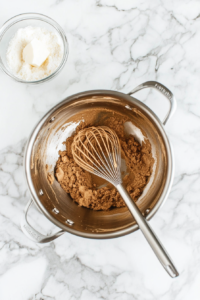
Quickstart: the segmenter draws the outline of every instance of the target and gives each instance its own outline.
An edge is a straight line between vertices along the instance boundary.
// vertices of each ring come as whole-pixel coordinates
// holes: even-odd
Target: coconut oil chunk
[[[30,43],[26,45],[26,46],[23,50],[23,58],[25,62],[35,67],[40,67],[44,62],[46,60],[50,53],[44,43],[36,39],[33,39]]]

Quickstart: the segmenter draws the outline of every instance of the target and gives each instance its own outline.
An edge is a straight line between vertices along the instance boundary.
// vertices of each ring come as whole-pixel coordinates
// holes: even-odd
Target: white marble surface
[[[70,53],[68,62],[60,75],[48,83],[36,86],[23,85],[13,81],[0,71],[0,250],[0,300],[95,300],[99,299],[124,300],[200,300],[200,98],[200,1],[183,1],[105,0],[33,0],[29,1],[21,0],[0,0],[0,26],[9,18],[17,14],[30,11],[43,13],[55,19],[64,29],[69,40]],[[100,241],[83,239],[66,233],[54,242],[43,245],[34,244],[25,237],[20,228],[20,220],[23,214],[23,209],[29,198],[23,174],[23,150],[28,136],[33,127],[43,114],[66,96],[89,89],[109,89],[127,92],[140,83],[147,80],[157,80],[169,87],[175,95],[178,103],[177,112],[167,125],[166,130],[173,145],[176,165],[174,182],[169,198],[150,223],[162,240],[180,271],[180,277],[172,279],[165,273],[139,231],[119,239]],[[158,115],[162,120],[169,105],[155,92],[146,91],[138,94],[138,98],[146,102]],[[31,215],[32,223],[49,234],[55,227],[40,214],[32,208]]]

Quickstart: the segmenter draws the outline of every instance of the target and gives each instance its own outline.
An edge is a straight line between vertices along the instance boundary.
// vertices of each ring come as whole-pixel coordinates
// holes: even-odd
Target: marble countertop
[[[31,11],[45,14],[56,20],[64,29],[69,40],[70,54],[65,68],[55,79],[42,85],[31,86],[14,82],[0,70],[0,267],[0,300],[95,300],[100,299],[119,300],[200,300],[200,100],[200,2],[193,0],[172,1],[116,0],[57,0],[41,1],[35,0],[27,1],[1,0],[0,25],[14,15]],[[177,110],[173,117],[165,127],[174,150],[175,164],[175,178],[169,197],[164,205],[150,222],[171,255],[180,273],[178,278],[172,280],[162,268],[139,231],[124,237],[110,240],[88,240],[67,234],[48,244],[36,244],[28,239],[21,231],[20,224],[24,208],[29,199],[29,195],[23,173],[23,154],[26,141],[33,127],[46,112],[65,97],[81,91],[93,89],[110,89],[126,93],[141,83],[149,80],[156,80],[167,86],[177,98]],[[163,120],[169,105],[161,95],[153,91],[148,90],[138,93],[137,98],[145,102]],[[31,222],[47,234],[55,230],[55,226],[33,208],[30,214]]]

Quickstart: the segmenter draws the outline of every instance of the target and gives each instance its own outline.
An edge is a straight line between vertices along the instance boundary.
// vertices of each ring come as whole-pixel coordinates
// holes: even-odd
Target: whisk
[[[76,163],[85,170],[98,176],[106,180],[115,186],[125,202],[130,212],[134,218],[143,234],[153,250],[160,262],[171,277],[177,277],[179,274],[170,258],[157,238],[135,203],[123,185],[121,174],[121,149],[118,137],[116,133],[108,127],[104,126],[97,127],[92,127],[86,128],[78,132],[79,133],[75,136],[71,147],[73,156]]]

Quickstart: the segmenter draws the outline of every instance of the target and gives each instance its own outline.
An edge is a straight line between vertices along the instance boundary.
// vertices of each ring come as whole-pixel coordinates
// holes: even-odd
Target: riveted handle
[[[163,122],[164,126],[171,117],[174,113],[176,109],[176,100],[172,92],[162,84],[158,82],[154,81],[148,81],[146,82],[141,84],[135,88],[130,92],[129,91],[128,95],[132,95],[132,94],[137,92],[143,89],[148,88],[153,88],[155,89],[161,93],[166,97],[170,104],[170,107],[168,112]]]
[[[27,219],[27,216],[29,209],[34,201],[30,200],[27,205],[25,209],[25,213],[21,221],[21,228],[25,235],[31,240],[37,243],[46,243],[54,240],[66,232],[63,230],[61,230],[56,233],[55,234],[50,236],[46,236],[40,233],[32,227],[29,223]]]

